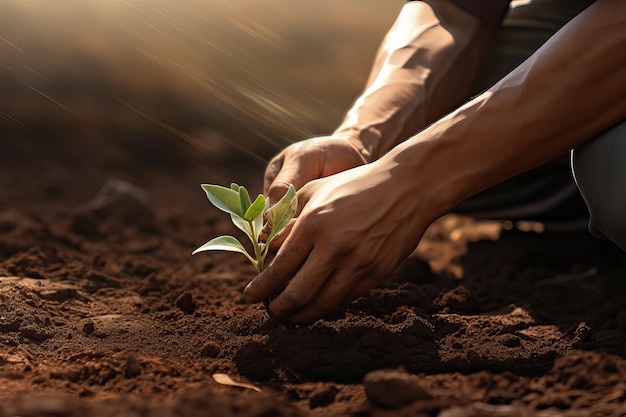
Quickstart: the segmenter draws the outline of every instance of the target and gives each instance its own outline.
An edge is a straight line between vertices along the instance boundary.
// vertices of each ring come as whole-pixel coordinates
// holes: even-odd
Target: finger
[[[244,297],[247,303],[252,303],[264,300],[276,293],[285,285],[298,270],[307,258],[312,248],[312,244],[308,243],[311,239],[293,239],[290,237],[280,249],[271,264],[247,285],[244,290]]]
[[[264,194],[268,195],[270,187],[276,177],[280,171],[283,164],[284,158],[283,152],[277,156],[272,159],[268,165],[265,171],[264,180]]]
[[[278,317],[283,317],[298,310],[309,303],[316,295],[323,286],[328,278],[331,276],[334,268],[334,261],[328,256],[320,255],[320,250],[314,248],[303,265],[294,275],[285,288],[270,304],[270,309],[273,314]]]
[[[280,170],[269,187],[267,195],[270,197],[270,201],[273,203],[277,202],[286,192],[290,184],[293,184],[297,191],[308,182],[315,178],[312,174],[311,167],[301,163],[298,158],[285,160]]]
[[[288,316],[289,321],[298,324],[308,324],[316,321],[328,314],[338,306],[352,287],[354,283],[359,277],[355,278],[353,270],[349,268],[335,271],[329,279],[325,282],[323,286],[309,303],[298,311]],[[274,311],[273,302],[269,307]]]

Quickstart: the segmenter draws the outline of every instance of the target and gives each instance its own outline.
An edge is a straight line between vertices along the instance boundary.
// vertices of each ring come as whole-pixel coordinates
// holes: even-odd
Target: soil
[[[258,192],[263,166],[248,160],[204,160],[170,142],[145,141],[129,146],[118,141],[40,141],[4,143],[1,160],[0,238],[0,416],[317,416],[626,416],[626,256],[611,244],[584,233],[552,233],[533,223],[505,224],[450,215],[435,222],[414,254],[403,263],[385,283],[349,306],[310,326],[296,326],[268,317],[262,304],[245,305],[240,292],[255,273],[244,257],[231,253],[204,253],[191,257],[191,251],[215,235],[235,232],[227,216],[211,207],[198,185],[203,182],[226,184],[234,180]],[[220,372],[260,390],[218,384],[212,377]]]

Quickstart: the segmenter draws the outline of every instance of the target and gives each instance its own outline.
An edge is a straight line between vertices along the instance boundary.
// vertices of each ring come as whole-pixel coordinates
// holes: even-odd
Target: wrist
[[[458,203],[459,197],[462,193],[456,170],[449,164],[442,160],[442,152],[438,143],[430,141],[422,141],[411,145],[405,144],[400,145],[384,156],[378,161],[388,169],[396,184],[403,184],[404,192],[413,198],[420,208],[421,215],[430,222],[434,222],[438,218],[450,212]]]
[[[394,148],[379,160],[389,167],[394,167],[396,180],[413,184],[408,192],[420,200],[424,210],[432,221],[454,209],[462,201],[490,185],[485,179],[493,169],[496,161],[485,158],[485,148],[475,146],[468,130],[461,127],[465,116],[456,114],[447,117]]]
[[[372,149],[366,145],[367,141],[363,141],[363,137],[361,133],[354,128],[345,128],[339,127],[331,136],[345,141],[356,150],[363,159],[368,163],[372,162],[374,159],[374,153]]]

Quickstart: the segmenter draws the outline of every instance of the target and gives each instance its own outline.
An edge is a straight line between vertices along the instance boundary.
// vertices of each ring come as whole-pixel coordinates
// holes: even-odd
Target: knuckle
[[[307,215],[309,216],[302,216],[298,217],[297,224],[297,235],[302,239],[313,240],[315,241],[319,235],[320,231],[320,224],[314,220],[314,216]]]
[[[269,187],[268,190],[268,194],[272,203],[277,202],[286,192],[288,188],[288,184],[283,181],[279,179],[275,179]]]
[[[281,191],[285,191],[289,186],[289,182],[283,178],[279,176],[277,176],[272,183],[271,187],[269,188],[272,190]]]
[[[275,176],[280,169],[282,165],[282,158],[275,157],[275,158],[270,161],[265,171],[265,175],[266,177],[271,176]]]

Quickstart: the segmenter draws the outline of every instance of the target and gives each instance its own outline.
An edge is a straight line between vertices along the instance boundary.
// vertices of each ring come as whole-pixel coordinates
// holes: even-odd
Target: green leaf
[[[241,207],[241,201],[238,192],[228,188],[216,185],[206,184],[202,184],[202,187],[211,203],[220,210],[243,217],[243,211]]]
[[[254,241],[257,242],[259,241],[259,237],[263,228],[264,222],[264,217],[263,215],[259,215],[252,221],[254,237]],[[268,210],[270,202],[269,197],[265,197],[265,203],[263,208],[262,213],[264,213]]]
[[[235,183],[231,183],[231,187],[230,188],[236,192],[240,192],[239,191],[240,186],[239,185]]]
[[[265,214],[266,220],[271,226],[271,231],[266,241],[267,246],[275,236],[277,234],[284,229],[295,215],[297,208],[297,196],[295,188],[291,183],[287,192],[276,204],[268,209]]]
[[[252,236],[253,232],[251,230],[248,222],[241,217],[237,215],[233,214],[231,214],[231,219],[233,223],[238,228],[244,232],[244,233],[250,237],[253,242],[255,241]]]
[[[192,252],[192,255],[203,251],[220,250],[242,253],[254,264],[256,265],[256,261],[250,256],[244,247],[237,239],[233,237],[228,235],[224,235],[213,239],[201,246]]]
[[[242,212],[242,213],[246,213],[251,204],[251,200],[248,192],[246,188],[242,186],[241,186],[238,191],[240,200],[240,204]],[[245,219],[245,214],[244,217]]]
[[[265,200],[265,196],[260,193],[256,199],[255,199],[254,203],[252,203],[244,214],[244,219],[251,222],[263,214],[266,204]]]

